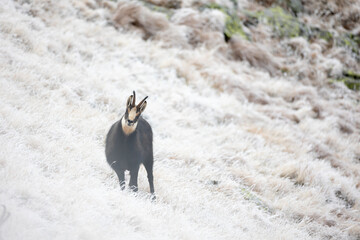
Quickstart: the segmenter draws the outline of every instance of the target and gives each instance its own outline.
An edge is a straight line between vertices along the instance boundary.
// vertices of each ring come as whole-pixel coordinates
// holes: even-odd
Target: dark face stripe
[[[136,115],[134,119],[132,120],[129,121],[133,124],[132,125],[136,123],[138,120],[141,114],[138,110],[139,109],[135,109],[138,111],[136,111]],[[128,123],[129,119],[129,111],[133,110],[128,108],[127,108],[125,113],[125,117],[124,115],[126,123]]]

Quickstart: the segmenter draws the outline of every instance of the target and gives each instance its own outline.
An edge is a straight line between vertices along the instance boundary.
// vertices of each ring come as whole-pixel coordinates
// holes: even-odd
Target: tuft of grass
[[[357,60],[360,60],[360,37],[347,33],[345,33],[336,38],[336,45],[339,46],[344,47],[352,52]]]
[[[169,20],[174,13],[174,10],[173,10],[170,8],[165,7],[156,5],[151,3],[144,0],[139,0],[144,6],[153,11],[165,14]],[[178,8],[179,7],[175,4],[179,1],[174,1],[174,5],[169,7],[176,8]]]
[[[277,6],[265,10],[265,11],[257,13],[260,17],[266,24],[271,25],[274,31],[280,38],[287,37],[291,38],[300,36],[305,26],[299,22],[297,18],[294,17],[279,6]]]
[[[274,35],[280,38],[286,38],[303,37],[309,40],[314,39],[323,39],[331,44],[335,43],[337,46],[345,48],[352,52],[353,57],[358,60],[360,60],[360,37],[356,35],[349,33],[334,33],[327,30],[316,27],[310,26],[302,22],[296,17],[279,6],[275,6],[258,12],[253,12],[246,10],[242,10],[243,14],[247,17],[247,22],[256,24],[260,21],[267,25],[271,26],[274,32]]]
[[[273,210],[265,203],[251,191],[248,189],[244,187],[240,186],[240,191],[244,198],[246,200],[250,201],[254,203],[261,209],[268,213],[273,213]]]
[[[352,90],[359,91],[360,89],[360,73],[357,73],[350,70],[343,71],[343,74],[339,78],[331,80],[331,82],[343,82],[348,88]]]
[[[230,9],[224,6],[220,5],[216,3],[211,3],[204,6],[202,8],[215,9],[219,10],[224,13],[226,17],[225,24],[224,35],[229,39],[234,35],[240,36],[242,38],[250,41],[250,37],[244,32],[242,25],[242,23],[235,10],[234,9]],[[237,2],[235,0],[236,4],[233,5],[237,6]]]

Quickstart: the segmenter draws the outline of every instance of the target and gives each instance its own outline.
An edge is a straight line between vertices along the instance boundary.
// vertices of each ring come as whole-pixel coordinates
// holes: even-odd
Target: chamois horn
[[[137,106],[140,107],[143,103],[148,97],[147,95]]]
[[[134,98],[136,98],[135,91],[133,91],[133,97],[132,106],[136,106],[135,103],[136,99]]]

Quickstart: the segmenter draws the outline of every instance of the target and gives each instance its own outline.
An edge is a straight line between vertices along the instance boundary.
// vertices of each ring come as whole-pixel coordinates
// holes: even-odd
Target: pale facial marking
[[[136,118],[136,108],[135,107],[131,109],[129,113],[128,118],[131,122],[132,121]]]
[[[137,126],[137,122],[131,126],[128,126],[125,120],[125,117],[122,117],[121,124],[122,122],[122,128],[123,132],[127,135],[129,135],[134,132]]]

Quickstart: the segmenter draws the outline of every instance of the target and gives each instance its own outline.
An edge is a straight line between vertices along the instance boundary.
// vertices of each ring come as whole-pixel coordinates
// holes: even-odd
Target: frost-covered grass
[[[0,6],[0,202],[11,215],[0,227],[0,239],[285,239],[355,239],[360,236],[359,192],[360,184],[360,118],[359,93],[353,92],[341,85],[316,87],[285,77],[271,77],[267,73],[249,66],[246,62],[235,62],[221,57],[215,50],[204,48],[164,48],[162,41],[142,40],[138,33],[117,30],[107,23],[110,12],[104,8],[92,8],[93,1],[45,1],[17,2],[3,0]],[[148,106],[143,115],[153,127],[155,159],[154,173],[157,202],[150,201],[145,169],[141,169],[139,176],[139,194],[121,191],[115,174],[107,164],[104,153],[104,138],[110,126],[122,116],[126,100],[135,89],[139,98],[148,95]]]

